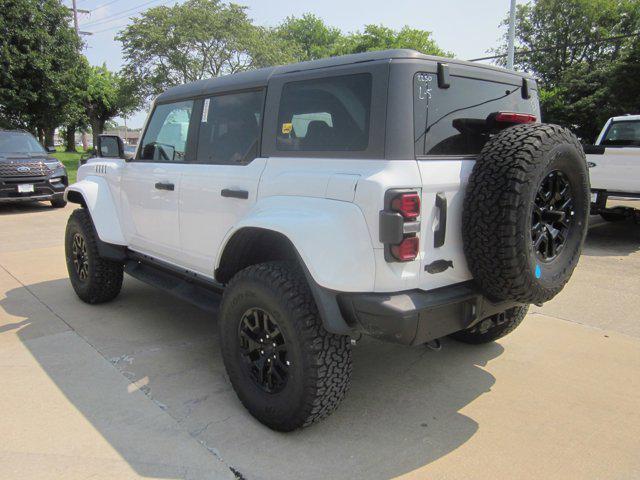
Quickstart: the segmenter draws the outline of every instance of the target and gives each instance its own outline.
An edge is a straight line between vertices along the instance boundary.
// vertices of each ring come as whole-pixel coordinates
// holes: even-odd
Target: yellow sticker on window
[[[289,134],[292,130],[292,123],[283,123],[282,126],[282,134]]]

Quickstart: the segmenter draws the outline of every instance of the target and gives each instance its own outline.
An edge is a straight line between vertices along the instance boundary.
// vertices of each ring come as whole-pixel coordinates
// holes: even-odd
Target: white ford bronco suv
[[[156,97],[134,158],[126,159],[118,137],[101,136],[97,155],[78,170],[78,182],[68,187],[65,199],[83,206],[71,214],[66,232],[66,257],[71,284],[82,301],[94,304],[114,299],[122,288],[123,272],[204,307],[217,306],[221,353],[232,385],[249,412],[272,429],[287,431],[310,424],[330,414],[345,396],[351,376],[351,341],[363,334],[407,345],[419,345],[448,335],[467,343],[490,342],[510,332],[521,322],[530,303],[541,304],[556,295],[569,279],[580,255],[589,213],[589,178],[583,150],[573,135],[559,126],[540,124],[536,82],[527,76],[497,68],[428,56],[405,49],[352,55],[246,72],[175,87]]]

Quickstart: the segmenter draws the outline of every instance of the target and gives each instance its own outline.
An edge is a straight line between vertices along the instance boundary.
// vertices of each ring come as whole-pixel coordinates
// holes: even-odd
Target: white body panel
[[[217,165],[174,163],[126,162],[119,160],[93,159],[79,170],[81,181],[69,187],[85,195],[100,237],[103,241],[127,246],[133,250],[212,278],[228,242],[236,232],[245,227],[265,228],[283,234],[292,242],[315,281],[323,287],[343,292],[393,292],[415,289],[427,290],[471,279],[463,254],[460,226],[464,187],[473,165],[471,159],[423,160],[382,160],[273,157],[268,159],[258,158],[247,165]],[[422,200],[420,240],[421,250],[417,260],[409,262],[387,262],[384,257],[384,246],[379,240],[379,214],[384,208],[385,191],[398,188],[419,191]],[[433,247],[434,230],[438,225],[439,213],[435,207],[435,194],[443,191],[449,204],[445,245],[437,249]],[[452,260],[454,267],[437,274],[424,272],[425,265],[440,259]],[[221,197],[222,188],[248,191],[248,199]],[[154,185],[159,182],[174,184],[174,191],[158,190]]]
[[[119,181],[115,180],[119,177],[117,171],[122,161],[114,162],[100,162],[101,168],[105,168],[104,172],[111,171],[111,175],[96,173],[94,162],[83,166],[78,170],[78,181],[67,188],[65,195],[65,201],[69,192],[73,191],[81,194],[92,217],[99,238],[105,242],[120,245],[128,245],[121,223],[118,201],[119,193]]]
[[[445,160],[434,159],[418,161],[423,185],[422,196],[423,215],[422,220],[422,235],[425,240],[421,265],[421,278],[420,287],[426,289],[436,288],[473,279],[469,271],[463,249],[462,234],[462,214],[465,189],[475,161],[471,159],[461,159],[449,158]],[[447,216],[445,238],[445,244],[435,249],[433,242],[434,234],[441,220],[441,213],[436,207],[436,196],[439,192],[447,199]],[[452,261],[453,267],[442,272],[434,274],[429,273],[424,269],[427,265],[438,260]]]
[[[265,158],[257,158],[247,165],[224,165],[186,164],[181,166],[182,174],[180,193],[180,226],[181,250],[180,265],[208,277],[213,276],[218,251],[227,234],[236,227],[239,222],[248,215],[256,202],[259,180],[266,163]],[[221,195],[223,189],[241,190],[248,192],[248,199],[229,198]]]
[[[590,174],[591,189],[594,189],[628,193],[640,193],[640,147],[621,147],[607,146],[603,155],[587,155],[587,161],[591,163]],[[640,121],[640,115],[628,115],[610,118],[605,124],[596,141],[595,145],[601,145],[612,122],[635,121]]]
[[[178,202],[181,185],[181,178],[184,165],[173,163],[129,162],[122,167],[121,190],[122,222],[126,239],[131,250],[147,254],[163,260],[178,264],[182,263],[182,257],[180,240]],[[161,190],[155,187],[157,183],[173,184],[174,191]]]
[[[636,193],[640,193],[640,147],[607,147],[604,154],[600,155],[587,155],[587,159],[592,165],[589,172],[592,189],[598,189],[616,192]]]

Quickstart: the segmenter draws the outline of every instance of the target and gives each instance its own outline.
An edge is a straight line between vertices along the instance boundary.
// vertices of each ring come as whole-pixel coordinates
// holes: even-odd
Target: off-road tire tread
[[[272,428],[282,431],[289,431],[318,422],[333,412],[345,397],[350,384],[352,365],[350,341],[347,336],[332,334],[324,328],[314,300],[303,273],[295,262],[268,262],[247,267],[233,277],[225,290],[221,315],[224,315],[225,298],[238,285],[247,280],[257,281],[269,287],[274,293],[278,302],[286,306],[288,316],[292,320],[302,342],[303,353],[306,357],[307,368],[303,375],[304,387],[304,405],[296,415],[268,425]],[[242,397],[234,382],[231,383],[242,402]],[[245,408],[251,409],[244,401]]]
[[[123,279],[123,265],[124,264],[100,257],[97,244],[97,234],[94,225],[88,212],[84,208],[80,208],[73,211],[69,219],[68,224],[76,223],[84,235],[87,246],[88,255],[93,258],[93,264],[94,268],[89,270],[89,288],[84,291],[76,289],[72,279],[72,284],[78,295],[85,303],[94,304],[104,303],[112,300],[118,295],[121,290]]]
[[[482,344],[492,342],[509,334],[517,328],[524,319],[528,310],[528,305],[511,308],[502,314],[492,316],[482,320],[472,327],[452,334],[451,337],[461,342],[471,344]]]
[[[522,247],[525,242],[517,241],[516,236],[529,233],[518,231],[517,222],[522,215],[531,216],[530,207],[522,192],[523,188],[539,168],[539,159],[557,145],[559,141],[571,144],[584,156],[583,150],[577,138],[565,128],[551,124],[530,124],[511,127],[502,131],[485,144],[476,162],[468,184],[464,201],[462,232],[465,255],[475,281],[486,295],[495,300],[513,300],[525,303],[541,303],[554,297],[564,287],[577,263],[581,249],[579,248],[558,277],[565,279],[548,289],[531,280],[531,275],[524,274],[523,267],[527,254]]]
[[[65,201],[63,197],[59,197],[61,198],[54,198],[54,199],[50,201],[53,208],[63,208],[67,205],[67,201]]]

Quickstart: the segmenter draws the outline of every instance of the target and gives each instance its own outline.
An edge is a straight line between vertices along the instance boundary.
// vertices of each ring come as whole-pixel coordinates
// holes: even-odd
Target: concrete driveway
[[[353,385],[340,409],[321,424],[289,434],[274,433],[255,421],[241,406],[227,380],[218,349],[215,317],[169,297],[162,292],[127,277],[121,296],[108,305],[88,306],[79,301],[68,284],[62,242],[65,222],[73,207],[57,210],[37,204],[0,208],[0,479],[53,478],[324,479],[385,478],[428,479],[638,479],[640,470],[640,227],[631,223],[608,224],[594,217],[584,255],[570,284],[554,301],[533,309],[521,327],[498,343],[475,347],[445,340],[439,352],[423,347],[412,348],[364,340],[355,347]]]

